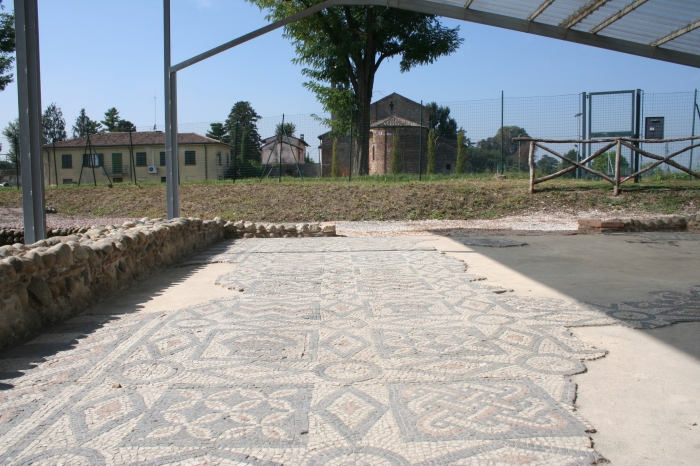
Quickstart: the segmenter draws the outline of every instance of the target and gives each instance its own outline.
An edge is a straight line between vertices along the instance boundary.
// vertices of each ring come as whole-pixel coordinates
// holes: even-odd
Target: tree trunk
[[[369,174],[369,145],[370,123],[370,110],[372,90],[370,85],[369,89],[361,84],[358,94],[359,106],[359,114],[357,120],[357,142],[354,146],[352,163],[353,173],[356,176]]]

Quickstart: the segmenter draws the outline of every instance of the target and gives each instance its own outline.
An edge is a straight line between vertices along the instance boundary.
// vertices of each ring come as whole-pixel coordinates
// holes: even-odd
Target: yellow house
[[[87,138],[77,138],[45,145],[44,176],[47,184],[81,184],[131,182],[135,179],[139,182],[165,182],[165,136],[163,132],[154,131],[150,132],[116,132],[95,134],[90,136],[91,149],[87,147]],[[230,155],[232,146],[195,133],[179,133],[178,138],[178,156],[181,182],[209,180],[219,180],[227,177],[233,161]]]

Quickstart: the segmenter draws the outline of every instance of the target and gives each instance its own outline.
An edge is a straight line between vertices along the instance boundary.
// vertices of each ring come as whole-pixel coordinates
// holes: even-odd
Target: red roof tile
[[[93,147],[123,146],[130,146],[129,132],[106,132],[104,133],[98,133],[90,136],[90,141]],[[131,133],[132,140],[134,146],[155,145],[165,145],[165,134],[162,132],[151,131],[149,132],[135,132]],[[194,133],[178,133],[178,144],[224,144],[219,141]],[[55,143],[57,148],[72,148],[85,147],[87,140],[86,136],[81,138],[75,138]],[[44,148],[52,148],[53,144],[46,144]]]

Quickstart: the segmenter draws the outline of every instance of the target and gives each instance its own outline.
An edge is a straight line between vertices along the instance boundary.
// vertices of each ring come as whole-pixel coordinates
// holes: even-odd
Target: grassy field
[[[414,175],[354,178],[350,183],[345,179],[311,179],[304,182],[289,177],[278,184],[277,180],[197,183],[185,183],[180,186],[181,214],[187,216],[278,222],[346,220],[397,220],[493,218],[508,215],[538,212],[558,212],[575,213],[593,209],[604,212],[646,212],[664,214],[697,212],[700,207],[700,182],[677,180],[646,181],[636,185],[629,183],[623,184],[623,195],[613,199],[610,183],[559,179],[539,185],[534,196],[527,193],[527,179],[514,177],[504,180],[482,177],[429,178],[419,182]],[[46,206],[55,206],[60,214],[73,215],[128,217],[165,217],[165,184],[128,185],[120,184],[114,186],[49,187],[46,191]],[[0,207],[21,207],[21,192],[10,188],[0,188]]]

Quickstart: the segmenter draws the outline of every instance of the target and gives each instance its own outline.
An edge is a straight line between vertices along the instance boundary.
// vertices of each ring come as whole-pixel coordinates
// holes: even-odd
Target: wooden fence
[[[526,137],[513,138],[514,141],[529,142],[530,192],[534,193],[534,185],[553,179],[580,168],[613,184],[614,188],[613,192],[615,196],[619,195],[621,184],[659,166],[663,162],[700,180],[700,173],[677,163],[672,158],[694,148],[700,147],[700,143],[693,143],[695,139],[700,139],[700,135],[685,138],[667,139],[653,139],[613,138],[586,140],[563,140],[541,139]],[[560,154],[544,145],[544,143],[570,143],[579,144],[596,143],[607,143],[603,147],[583,160],[579,161],[572,159]],[[537,147],[569,163],[569,166],[555,173],[538,178],[535,177],[535,167],[534,154]],[[623,146],[632,150],[632,154],[637,153],[656,161],[624,178],[620,174],[621,151]],[[689,146],[664,157],[648,152],[636,146],[635,143],[659,143],[678,142],[681,141],[689,141]],[[613,178],[586,165],[606,152],[615,146],[615,162]]]

